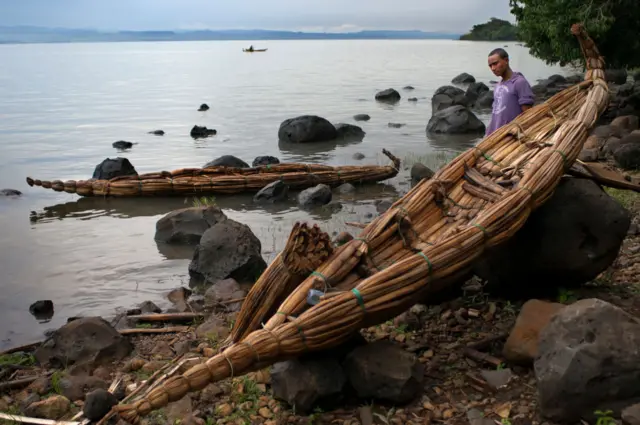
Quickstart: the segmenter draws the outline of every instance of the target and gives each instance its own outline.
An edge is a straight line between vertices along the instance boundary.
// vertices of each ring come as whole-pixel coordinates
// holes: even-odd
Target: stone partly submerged
[[[210,384],[234,376],[239,376],[283,360],[335,347],[348,340],[360,329],[382,323],[409,309],[417,300],[436,295],[466,276],[488,247],[500,245],[509,239],[524,225],[532,211],[537,209],[551,197],[560,179],[578,156],[591,129],[607,106],[609,95],[604,75],[604,61],[593,42],[579,24],[571,28],[586,58],[587,70],[583,81],[525,112],[444,166],[431,179],[423,179],[388,209],[365,226],[357,236],[336,247],[327,242],[327,234],[314,227],[296,224],[284,249],[260,276],[247,295],[230,336],[219,353],[177,375],[173,376],[134,401],[114,407],[122,420],[136,424],[152,412]],[[413,359],[397,370],[399,398],[405,400],[405,389],[419,388],[419,371],[413,371]]]

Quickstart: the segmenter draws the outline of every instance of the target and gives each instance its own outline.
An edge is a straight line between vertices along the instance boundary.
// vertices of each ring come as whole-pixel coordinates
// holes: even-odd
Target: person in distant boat
[[[496,76],[501,77],[494,90],[494,97],[491,120],[485,135],[489,135],[499,128],[515,119],[520,114],[533,106],[535,98],[531,86],[523,74],[512,70],[509,64],[509,57],[507,52],[501,48],[497,48],[490,52],[488,58],[488,64],[491,70]]]
[[[251,45],[248,50],[251,52],[254,50],[253,45]]]

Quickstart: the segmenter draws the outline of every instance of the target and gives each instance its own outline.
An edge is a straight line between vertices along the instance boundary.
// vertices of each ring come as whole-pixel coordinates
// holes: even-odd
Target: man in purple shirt
[[[526,79],[520,72],[516,72],[511,69],[509,65],[509,57],[506,51],[501,47],[490,52],[488,59],[488,63],[491,70],[495,75],[503,78],[497,84],[494,90],[494,98],[491,121],[486,130],[485,136],[487,136],[499,128],[515,119],[519,114],[532,107],[534,103],[534,95],[530,85]]]

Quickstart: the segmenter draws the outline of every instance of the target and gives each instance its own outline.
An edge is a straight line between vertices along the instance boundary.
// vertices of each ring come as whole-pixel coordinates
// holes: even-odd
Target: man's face
[[[509,64],[508,59],[501,58],[497,53],[488,57],[488,64],[491,70],[495,75],[500,77],[504,74],[507,69]]]

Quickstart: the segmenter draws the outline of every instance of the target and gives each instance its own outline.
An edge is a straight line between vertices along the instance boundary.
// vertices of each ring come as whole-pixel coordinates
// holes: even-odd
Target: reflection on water
[[[241,42],[126,43],[0,45],[2,65],[0,76],[0,150],[0,188],[16,188],[25,194],[19,199],[0,199],[0,289],[4,293],[0,300],[0,349],[41,338],[44,331],[64,324],[68,316],[107,315],[148,299],[168,308],[167,292],[187,283],[192,248],[161,247],[154,239],[156,221],[170,211],[191,205],[192,199],[180,197],[131,199],[87,198],[26,186],[25,176],[48,180],[87,179],[104,157],[127,157],[140,173],[200,166],[222,155],[235,155],[250,164],[257,155],[273,155],[284,161],[334,164],[385,165],[391,162],[381,152],[385,148],[403,161],[399,175],[382,183],[359,187],[354,194],[333,194],[340,206],[302,211],[295,204],[296,191],[282,204],[254,204],[252,194],[215,197],[227,216],[248,225],[260,240],[265,260],[269,262],[282,248],[295,221],[311,221],[332,235],[344,230],[357,234],[360,229],[347,226],[346,221],[367,222],[376,215],[375,200],[401,197],[408,189],[409,158],[419,158],[435,151],[459,150],[475,144],[474,138],[428,137],[425,132],[431,112],[431,96],[438,87],[449,84],[454,76],[465,70],[486,83],[494,77],[486,66],[486,55],[494,43],[471,43],[443,40],[271,41],[268,55],[241,55]],[[289,144],[276,141],[279,124],[286,119],[305,114],[320,115],[333,123],[358,124],[366,133],[364,140],[306,144]],[[509,47],[511,65],[532,80],[565,71],[549,67],[529,56],[523,47]],[[37,299],[52,299],[57,312],[46,325],[39,324],[27,309]],[[399,91],[403,99],[393,105],[373,100],[376,92],[392,87]],[[195,140],[189,135],[194,124],[218,130],[216,136]],[[131,149],[118,153],[111,145],[120,139],[135,143]],[[354,114],[370,114],[371,121],[354,122]],[[204,113],[196,110],[204,102],[212,108]],[[400,129],[387,126],[391,122],[407,124]],[[354,153],[364,153],[365,159],[353,160]],[[164,137],[148,133],[162,128]],[[416,88],[409,93],[401,89],[409,84]],[[407,97],[417,97],[419,102],[409,102]],[[478,116],[487,124],[488,114]]]

